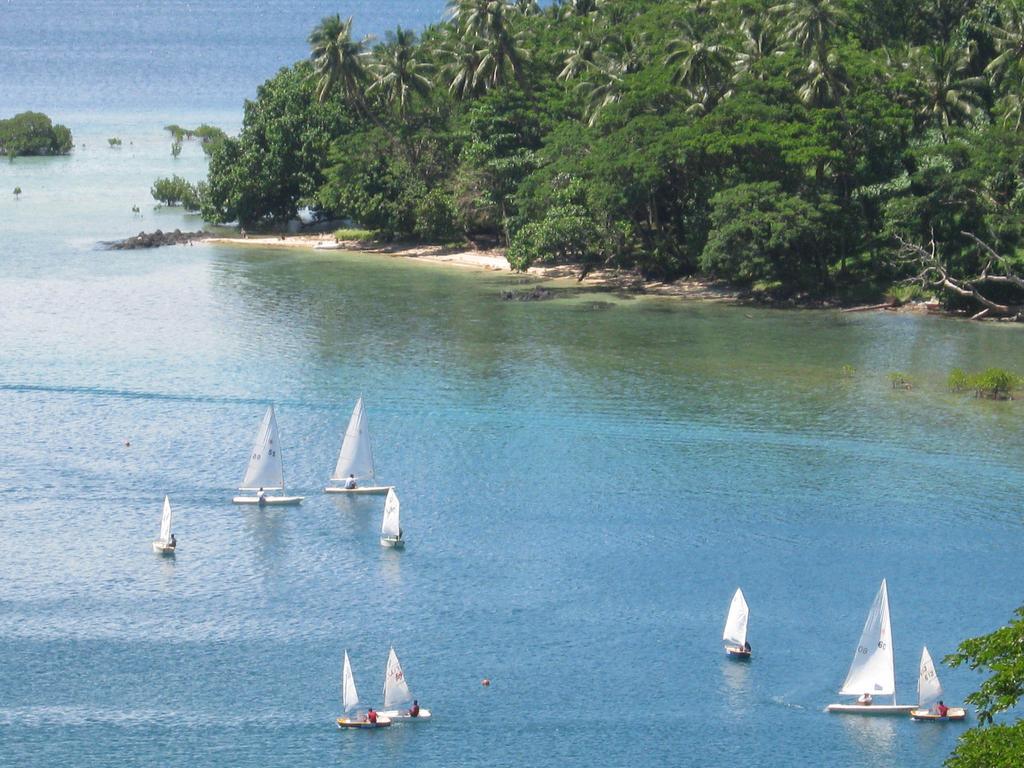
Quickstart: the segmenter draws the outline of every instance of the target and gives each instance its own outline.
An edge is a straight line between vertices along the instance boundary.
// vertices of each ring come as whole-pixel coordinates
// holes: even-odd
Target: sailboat
[[[393,488],[388,491],[383,514],[380,541],[381,546],[399,549],[404,548],[403,534],[400,525],[400,504],[396,493]]]
[[[366,415],[361,396],[357,401],[349,421],[343,440],[336,466],[330,478],[331,482],[341,483],[341,486],[329,486],[324,489],[328,493],[367,494],[381,495],[386,493],[393,487],[377,485],[374,476],[374,465]],[[350,484],[354,487],[344,487]]]
[[[921,721],[935,721],[964,720],[967,712],[961,707],[951,707],[947,708],[945,715],[940,715],[936,706],[942,698],[943,690],[927,647],[923,647],[919,670],[918,687],[918,707],[909,713],[913,719]]]
[[[402,668],[393,647],[391,647],[388,656],[383,694],[384,698],[383,710],[380,714],[394,720],[422,720],[431,718],[430,710],[419,707],[418,712],[414,717],[410,712],[409,705],[414,701]]]
[[[839,694],[845,696],[859,696],[858,702],[849,704],[831,703],[827,708],[828,712],[881,715],[904,714],[916,708],[914,705],[900,705],[896,703],[893,646],[886,579],[883,580],[868,615],[851,666]],[[892,704],[878,704],[873,702],[873,696],[892,696]]]
[[[749,614],[748,607],[741,589],[737,588],[732,600],[728,614],[723,634],[723,642],[726,652],[730,657],[742,660],[750,660],[751,654],[747,641],[748,616]]]
[[[379,715],[375,723],[369,722],[365,716],[358,718],[352,716],[354,711],[359,706],[359,699],[346,649],[344,656],[342,678],[342,697],[344,716],[335,719],[339,728],[372,728],[385,727],[391,725],[391,719],[385,716]]]
[[[296,505],[301,503],[304,497],[284,495],[283,463],[278,437],[278,429],[273,405],[267,409],[256,435],[246,473],[239,490],[254,492],[251,496],[236,496],[231,500],[237,504],[280,505]],[[280,491],[282,495],[269,495],[273,491]]]
[[[169,555],[174,555],[176,548],[176,540],[173,536],[171,529],[172,525],[172,511],[168,496],[165,495],[162,512],[160,533],[158,539],[152,542],[153,551],[160,554]]]

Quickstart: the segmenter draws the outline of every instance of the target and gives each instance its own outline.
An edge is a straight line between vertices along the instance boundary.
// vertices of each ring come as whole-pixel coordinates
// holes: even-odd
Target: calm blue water
[[[514,279],[377,257],[204,246],[121,253],[96,250],[96,242],[147,229],[199,226],[195,218],[153,209],[146,190],[157,175],[203,176],[204,160],[194,145],[174,161],[160,126],[221,113],[231,119],[259,80],[304,51],[304,34],[330,6],[269,4],[237,38],[243,5],[223,2],[149,7],[79,4],[46,3],[74,44],[54,48],[54,27],[27,44],[36,12],[17,1],[3,6],[2,45],[22,45],[13,89],[0,90],[4,110],[66,102],[80,146],[70,158],[0,162],[0,191],[22,186],[22,199],[0,193],[0,432],[7,446],[0,467],[0,766],[568,765],[939,766],[963,728],[828,716],[881,577],[889,578],[900,700],[912,700],[922,643],[939,659],[962,639],[1005,623],[1022,596],[1020,488],[1024,485],[1020,404],[976,402],[943,390],[948,369],[1000,365],[1024,372],[1022,329],[906,316],[779,312],[589,294],[542,303],[501,302],[496,295]],[[333,499],[321,494],[355,397],[367,402],[380,478],[399,485],[408,549],[398,554],[377,545],[381,499]],[[434,721],[372,733],[338,733],[341,650],[349,649],[362,697],[377,703],[390,642]],[[262,412],[276,403],[290,488],[308,496],[301,508],[260,512],[230,505]],[[737,585],[750,602],[753,664],[729,664],[718,645],[726,609]],[[184,18],[196,34],[225,48],[201,59],[193,90],[176,75],[187,47],[173,30]],[[129,99],[131,46],[106,30],[127,27],[133,13],[148,42],[138,107]],[[175,505],[180,552],[170,561],[150,553],[165,492]],[[408,25],[438,16],[440,3],[342,11]],[[960,699],[980,681],[972,672],[943,670],[947,701]],[[85,77],[110,39],[110,85]],[[46,75],[49,56],[80,60],[82,72]],[[892,392],[885,376],[906,370],[918,384],[912,392]],[[127,124],[122,150],[108,149],[104,136]],[[41,105],[27,101],[29,74],[37,73]]]

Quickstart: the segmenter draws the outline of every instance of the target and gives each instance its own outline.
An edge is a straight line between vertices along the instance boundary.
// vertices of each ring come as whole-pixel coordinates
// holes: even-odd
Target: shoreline
[[[753,306],[778,309],[824,309],[842,313],[889,312],[981,321],[1010,322],[1003,318],[972,317],[968,313],[943,310],[936,301],[918,301],[899,304],[889,302],[849,306],[829,302],[803,304],[790,302],[770,303],[759,302],[738,289],[723,282],[693,277],[681,278],[671,282],[645,280],[635,273],[614,269],[593,269],[581,280],[578,266],[570,264],[530,267],[524,272],[515,273],[506,259],[502,248],[484,249],[467,245],[458,247],[409,243],[383,243],[359,240],[337,240],[329,233],[266,236],[213,236],[202,239],[205,243],[250,247],[335,251],[409,259],[427,264],[535,277],[542,283],[551,282],[584,290],[621,292],[635,296],[664,297],[703,302]],[[506,293],[508,299],[528,299],[545,298],[542,285],[537,285],[542,295]]]
[[[404,258],[437,265],[515,274],[500,248],[488,249],[402,243],[391,244],[352,240],[335,241],[329,234],[301,234],[284,236],[210,237],[205,239],[204,243],[240,246],[333,251],[338,250],[362,254]],[[581,281],[578,268],[573,265],[531,266],[525,271],[518,274],[536,277],[544,281],[571,282],[580,288],[619,290],[642,295],[667,296],[719,303],[740,303],[741,293],[722,283],[694,278],[683,278],[669,283],[643,279],[634,273],[608,269],[592,269]],[[332,247],[318,249],[317,245],[328,245]]]

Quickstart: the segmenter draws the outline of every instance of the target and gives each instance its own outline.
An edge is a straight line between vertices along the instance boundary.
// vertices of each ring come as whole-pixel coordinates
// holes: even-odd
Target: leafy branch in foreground
[[[994,717],[1014,708],[1024,692],[1024,606],[1015,610],[1016,617],[1008,625],[988,634],[963,641],[955,653],[945,657],[944,662],[954,668],[964,665],[973,670],[988,671],[992,673],[982,684],[980,688],[966,697],[966,701],[976,707],[979,725],[967,731],[961,737],[953,754],[946,762],[947,768],[1012,768],[1020,765],[1021,756],[1024,752],[1024,721],[1018,720],[1012,725],[994,724]]]

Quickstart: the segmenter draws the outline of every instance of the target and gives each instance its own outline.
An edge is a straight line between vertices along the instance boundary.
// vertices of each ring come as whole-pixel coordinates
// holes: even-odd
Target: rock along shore
[[[167,246],[188,244],[195,241],[205,240],[213,236],[212,233],[202,231],[186,232],[177,229],[172,232],[165,233],[159,229],[151,233],[141,232],[137,235],[123,240],[113,241],[102,243],[108,250],[126,250],[152,248]]]

